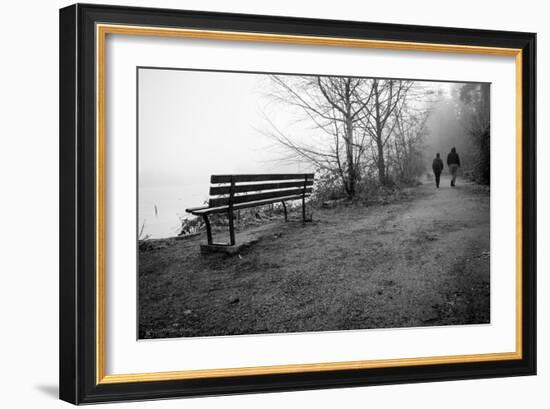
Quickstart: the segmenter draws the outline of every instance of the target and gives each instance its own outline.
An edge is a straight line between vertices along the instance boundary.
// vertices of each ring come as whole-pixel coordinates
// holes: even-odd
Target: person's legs
[[[439,188],[440,180],[440,174],[441,173],[437,172],[436,171],[435,176],[436,187]]]
[[[459,165],[453,164],[451,166],[450,164],[451,176],[452,174],[451,186],[455,186],[457,172],[458,166]]]

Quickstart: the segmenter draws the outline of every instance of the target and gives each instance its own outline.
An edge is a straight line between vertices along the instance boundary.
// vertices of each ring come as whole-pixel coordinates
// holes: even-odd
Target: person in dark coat
[[[435,177],[436,187],[439,188],[440,180],[440,176],[442,172],[444,165],[442,160],[440,157],[440,153],[437,153],[432,163],[432,169],[434,173]]]
[[[452,177],[451,182],[451,186],[453,187],[455,186],[457,171],[460,166],[460,159],[458,154],[456,151],[455,147],[453,147],[447,157],[447,164],[451,173]]]

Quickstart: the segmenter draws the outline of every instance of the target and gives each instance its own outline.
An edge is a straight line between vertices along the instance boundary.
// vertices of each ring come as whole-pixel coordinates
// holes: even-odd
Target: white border
[[[359,49],[324,46],[311,46],[127,36],[109,34],[106,41],[106,273],[106,374],[134,373],[289,364],[503,352],[515,352],[515,182],[515,57]],[[491,202],[491,254],[499,254],[491,259],[491,325],[482,325],[246,336],[136,341],[136,113],[136,66],[151,66],[248,71],[287,72],[491,82],[492,140],[492,176]]]

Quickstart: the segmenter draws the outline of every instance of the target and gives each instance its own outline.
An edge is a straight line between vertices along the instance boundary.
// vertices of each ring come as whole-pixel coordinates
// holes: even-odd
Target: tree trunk
[[[354,197],[356,192],[356,176],[354,160],[353,149],[353,126],[351,117],[348,115],[346,118],[346,147],[348,182],[348,186],[347,193],[350,198]]]
[[[382,141],[379,141],[381,142],[377,144],[378,148],[378,159],[377,163],[378,171],[379,181],[382,185],[386,184],[386,170],[384,154]]]
[[[386,181],[385,173],[386,174],[383,146],[383,125],[381,124],[380,97],[378,85],[378,81],[374,79],[373,85],[374,89],[375,105],[375,110],[376,142],[378,153],[377,163],[379,183],[384,185]]]

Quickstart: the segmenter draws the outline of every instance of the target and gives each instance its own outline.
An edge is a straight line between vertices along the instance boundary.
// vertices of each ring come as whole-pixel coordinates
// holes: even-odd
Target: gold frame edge
[[[96,24],[96,221],[96,370],[96,384],[107,384],[194,379],[275,374],[284,374],[359,369],[480,362],[484,362],[522,359],[522,141],[522,49],[457,45],[326,37],[289,35],[243,32],[172,28],[110,24]],[[381,49],[407,51],[461,53],[506,56],[515,56],[516,74],[516,351],[512,352],[388,359],[249,367],[124,374],[106,374],[105,367],[105,205],[105,43],[107,34],[171,37],[231,41],[240,41]]]

